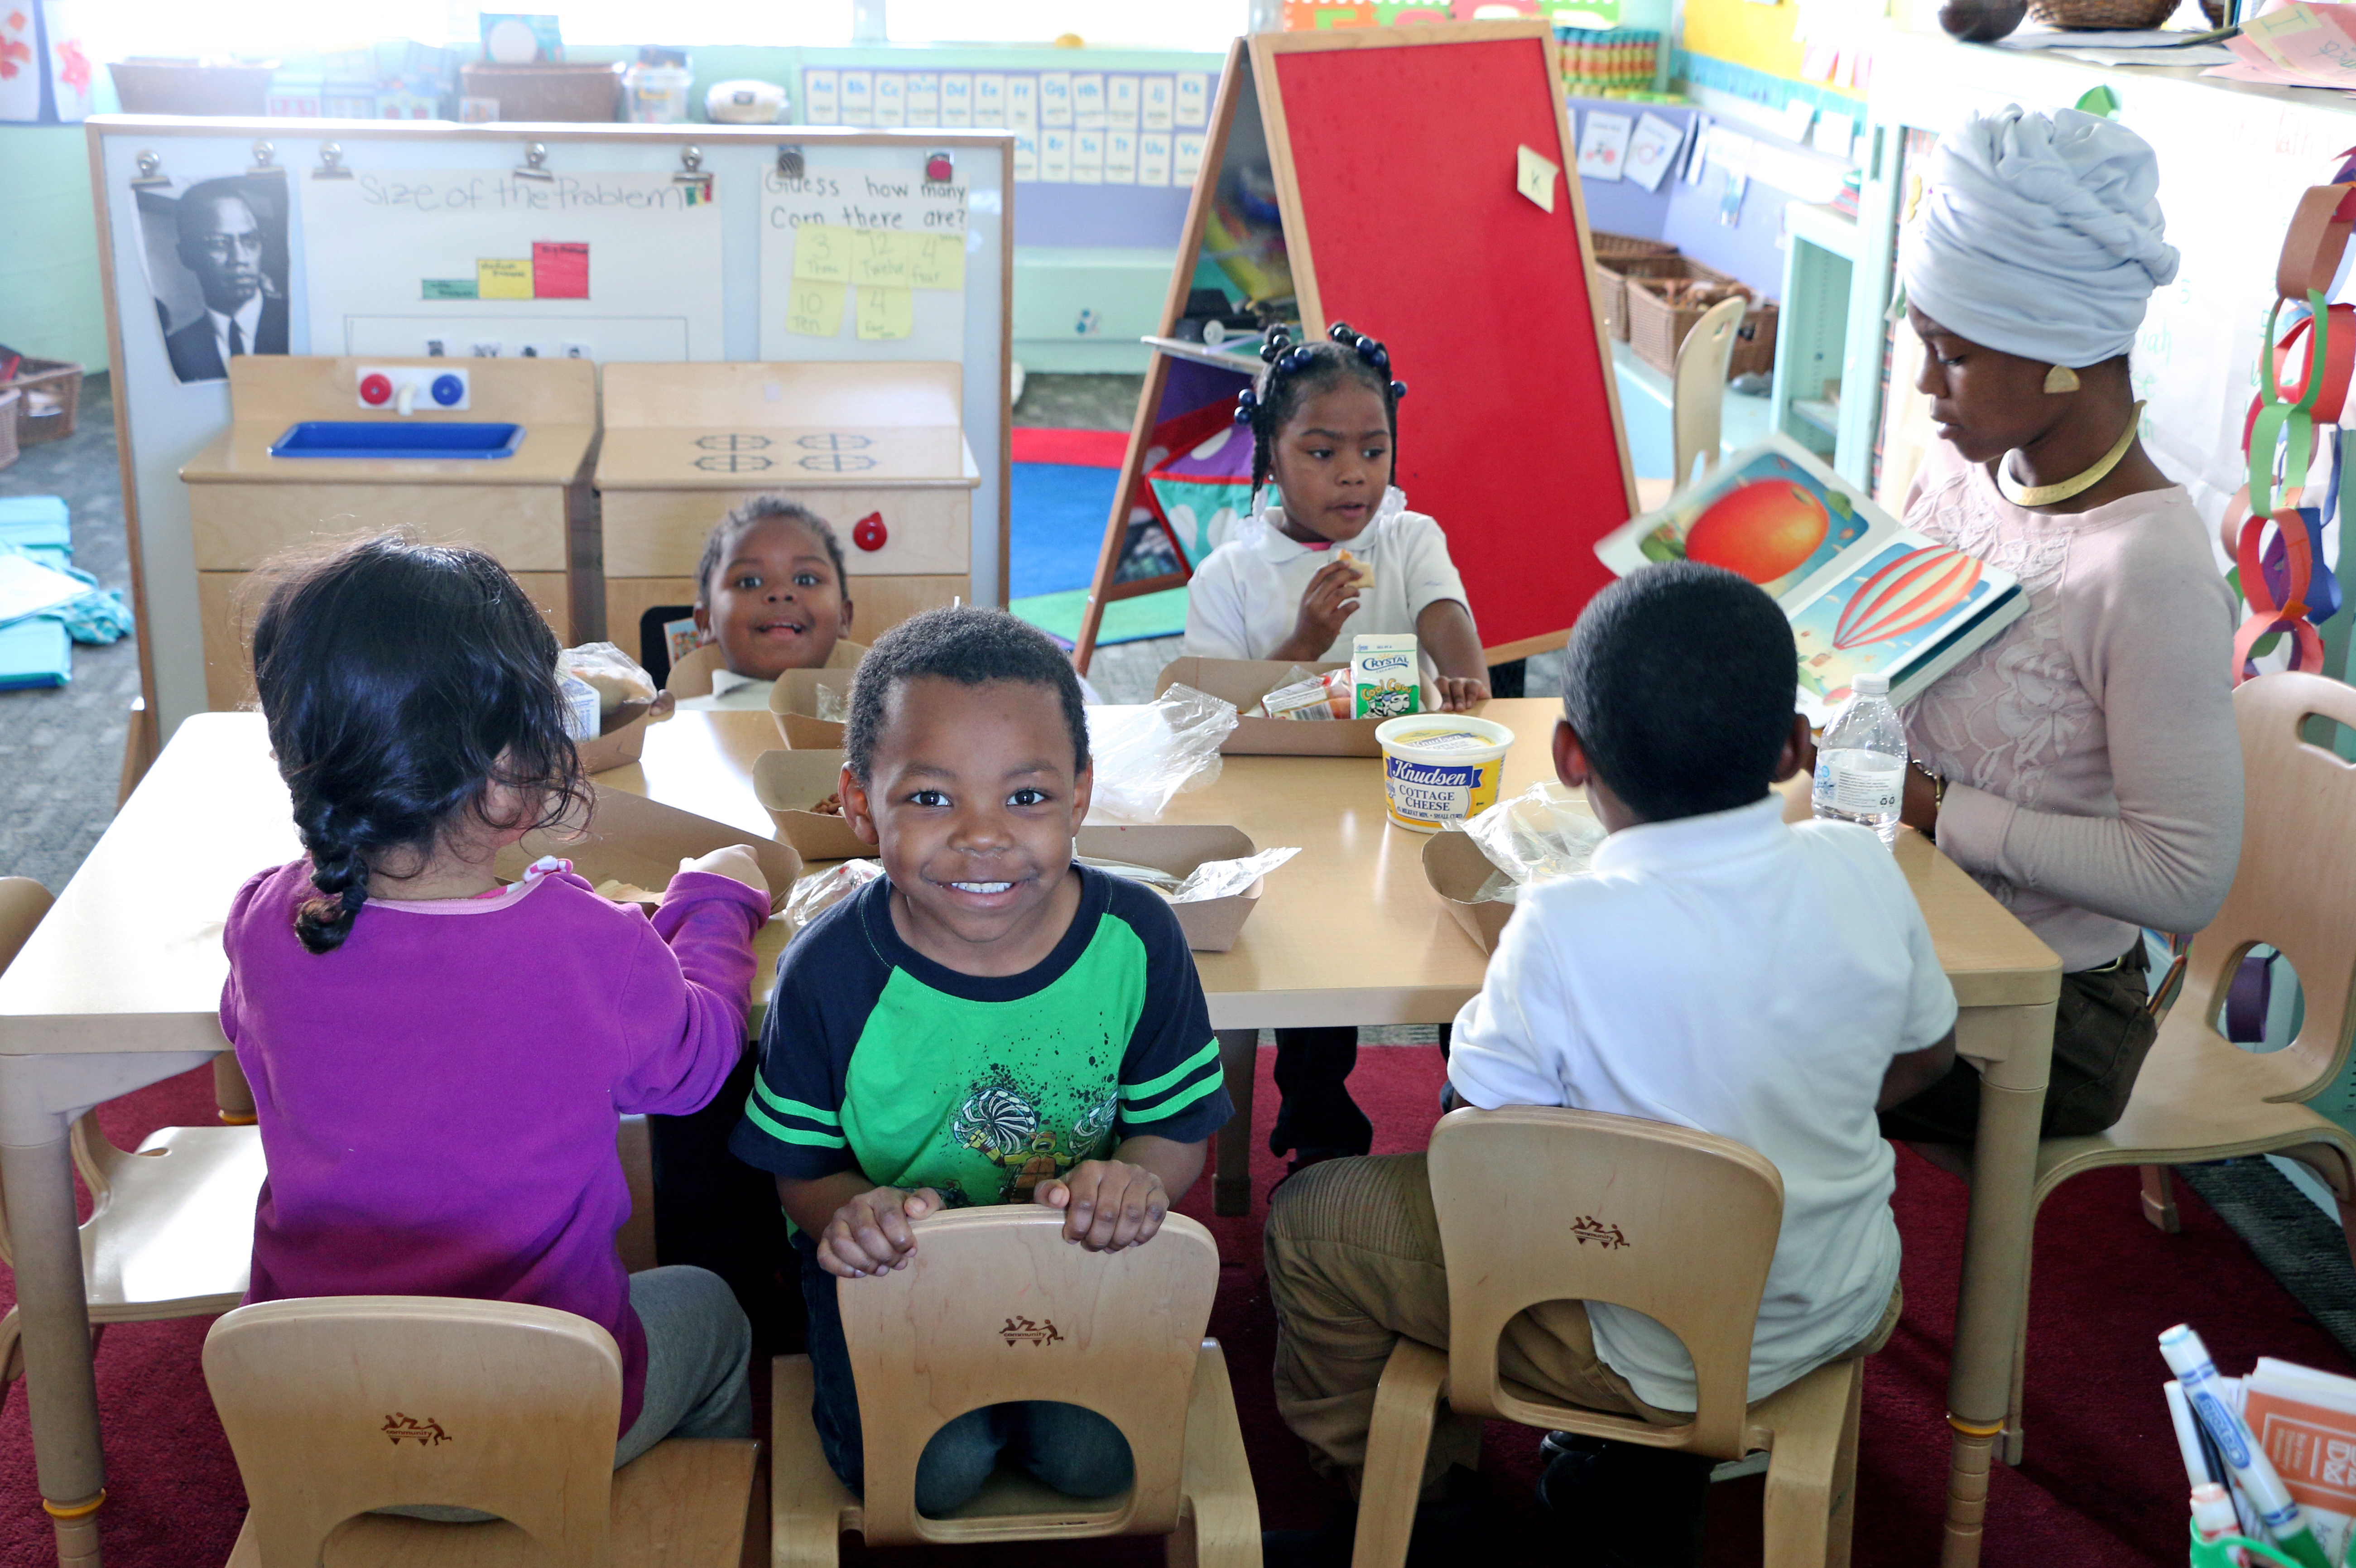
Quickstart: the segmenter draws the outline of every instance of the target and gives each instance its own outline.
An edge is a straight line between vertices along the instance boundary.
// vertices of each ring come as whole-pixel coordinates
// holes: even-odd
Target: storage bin
[[[605,63],[547,63],[508,65],[482,62],[466,64],[462,69],[464,97],[496,100],[500,122],[611,123],[618,118],[625,63],[616,61]]]
[[[1724,274],[1680,256],[1675,273],[1649,277],[1631,277],[1626,284],[1626,317],[1631,346],[1638,357],[1665,374],[1674,374],[1676,349],[1714,301],[1692,305],[1664,291],[1665,286],[1697,283],[1717,284],[1739,290],[1757,306],[1756,292]],[[1738,342],[1738,355],[1757,338]],[[1769,328],[1770,362],[1772,366],[1772,331]]]
[[[1684,262],[1676,246],[1665,242],[1594,231],[1590,235],[1596,261],[1593,285],[1601,302],[1612,337],[1623,342],[1629,339],[1625,280],[1631,276],[1672,275]]]
[[[15,416],[15,443],[19,447],[63,438],[74,433],[83,367],[76,363],[24,357],[15,379],[0,383],[0,391],[14,391],[21,394]]]
[[[278,68],[275,62],[240,66],[206,66],[191,61],[133,59],[109,64],[123,113],[259,117],[264,114],[271,81]]]

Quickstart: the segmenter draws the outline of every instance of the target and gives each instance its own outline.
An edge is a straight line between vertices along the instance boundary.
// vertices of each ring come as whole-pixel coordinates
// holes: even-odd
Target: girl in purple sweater
[[[253,632],[255,684],[307,857],[255,876],[237,895],[223,936],[230,964],[220,1022],[252,1087],[270,1174],[260,1194],[249,1301],[338,1294],[411,1294],[529,1302],[581,1315],[612,1333],[625,1365],[616,1467],[667,1436],[750,1437],[748,1324],[728,1288],[705,1270],[673,1267],[626,1276],[614,1240],[631,1207],[615,1142],[622,1113],[691,1113],[710,1101],[743,1052],[755,933],[770,909],[764,879],[749,851],[730,847],[683,865],[653,918],[603,899],[561,859],[542,859],[511,886],[493,876],[493,856],[533,829],[581,819],[587,798],[561,714],[554,637],[513,579],[486,553],[382,537],[358,542],[286,576],[270,596]]]

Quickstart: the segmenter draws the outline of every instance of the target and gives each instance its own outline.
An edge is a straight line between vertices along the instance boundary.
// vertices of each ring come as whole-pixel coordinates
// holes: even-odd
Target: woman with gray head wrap
[[[2241,842],[2242,768],[2230,695],[2233,604],[2191,500],[2144,452],[2127,360],[2154,289],[2175,279],[2179,254],[2165,242],[2156,155],[2126,127],[2072,109],[2037,114],[2013,105],[1945,134],[1900,252],[1907,319],[1926,348],[1920,378],[1937,432],[1905,503],[1908,526],[2015,575],[2030,610],[1911,703],[1905,714],[1911,760],[1901,820],[1925,832],[2062,956],[2065,972],[2045,1115],[2047,1135],[2093,1133],[2119,1121],[2156,1029],[2147,1011],[2144,929],[2190,934],[2213,917],[2232,879]],[[1977,1071],[1961,1061],[1948,1078],[1882,1116],[1889,1136],[1934,1144],[1969,1142],[1976,1129]]]

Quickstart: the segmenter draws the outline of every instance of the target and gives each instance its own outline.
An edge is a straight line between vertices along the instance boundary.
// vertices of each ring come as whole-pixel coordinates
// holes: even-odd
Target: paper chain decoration
[[[2291,639],[2291,669],[2321,673],[2326,653],[2318,628],[2339,611],[2341,593],[2323,546],[2323,533],[2356,473],[2344,460],[2343,434],[2339,427],[2356,368],[2356,305],[2326,305],[2356,227],[2356,149],[2351,149],[2333,182],[2304,192],[2287,229],[2276,269],[2276,299],[2265,329],[2272,353],[2261,359],[2260,389],[2252,401],[2243,436],[2248,480],[2226,509],[2220,541],[2236,564],[2240,589],[2252,612],[2234,638],[2233,679],[2236,685],[2254,675],[2255,645],[2279,634]],[[2320,424],[2331,445],[2330,477],[2318,505],[2301,504]],[[2282,383],[2305,338],[2305,370],[2293,386]],[[2286,332],[2276,334],[2286,306],[2295,314]]]

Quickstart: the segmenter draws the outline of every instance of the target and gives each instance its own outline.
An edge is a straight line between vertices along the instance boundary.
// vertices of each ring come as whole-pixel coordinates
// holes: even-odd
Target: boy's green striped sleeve
[[[1163,1121],[1222,1088],[1224,1079],[1215,1036],[1174,1069],[1143,1083],[1121,1085],[1121,1120],[1130,1124]]]
[[[831,1149],[847,1149],[839,1114],[775,1092],[757,1074],[744,1109],[748,1122],[779,1142]]]

